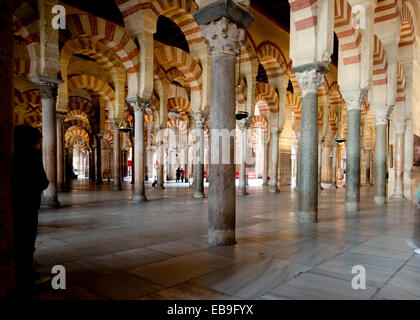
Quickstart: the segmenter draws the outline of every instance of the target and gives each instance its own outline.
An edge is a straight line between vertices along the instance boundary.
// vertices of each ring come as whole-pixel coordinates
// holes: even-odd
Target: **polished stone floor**
[[[269,193],[265,187],[251,187],[249,197],[237,197],[237,245],[228,247],[209,247],[207,243],[207,213],[208,199],[192,200],[193,191],[185,185],[176,187],[172,184],[164,191],[146,189],[150,202],[135,206],[130,203],[132,185],[124,184],[122,192],[113,192],[111,183],[98,187],[78,180],[70,193],[59,194],[63,208],[40,211],[39,234],[35,258],[39,272],[49,274],[53,265],[64,265],[67,272],[67,290],[55,291],[46,286],[37,293],[36,299],[420,299],[420,255],[415,255],[413,247],[420,247],[420,214],[410,201],[392,201],[387,206],[377,207],[373,204],[373,187],[362,188],[361,213],[356,216],[346,216],[344,212],[344,190],[323,190],[320,195],[320,224],[298,224],[297,219],[297,194],[285,188],[278,194]],[[366,270],[366,290],[352,289],[352,267],[361,264]]]

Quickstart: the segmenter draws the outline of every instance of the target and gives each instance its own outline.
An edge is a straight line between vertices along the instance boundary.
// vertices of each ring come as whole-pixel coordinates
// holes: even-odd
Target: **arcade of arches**
[[[47,291],[39,293],[41,298],[211,298],[341,298],[345,299],[398,298],[420,299],[420,259],[413,253],[420,244],[420,220],[413,204],[417,190],[420,156],[420,99],[419,36],[420,2],[416,0],[291,0],[287,1],[207,0],[107,0],[95,5],[73,0],[2,0],[0,6],[0,90],[2,97],[1,127],[0,297],[14,285],[11,170],[14,125],[28,124],[41,130],[43,162],[50,184],[43,194],[36,256],[37,268],[48,273],[52,265],[61,264],[68,268],[69,290],[64,294]],[[366,291],[356,292],[350,287],[352,265],[365,265],[372,275]],[[52,7],[61,4],[66,10],[65,29],[54,29]],[[216,131],[228,129],[227,161],[222,162]],[[175,183],[178,167],[186,173],[181,183]]]

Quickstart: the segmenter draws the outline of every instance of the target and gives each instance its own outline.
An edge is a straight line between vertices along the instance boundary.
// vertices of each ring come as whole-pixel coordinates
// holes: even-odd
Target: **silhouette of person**
[[[40,279],[33,265],[33,256],[35,249],[35,242],[37,234],[38,222],[38,211],[40,207],[41,197],[41,192],[47,188],[49,183],[44,170],[40,148],[42,137],[41,133],[35,128],[25,125],[15,127],[14,138],[14,147],[12,177],[13,197],[13,217],[14,239],[14,251],[16,267],[16,279],[19,289],[25,292],[31,290],[36,280]]]
[[[176,183],[179,183],[180,182],[181,174],[181,170],[179,166],[178,169],[176,171]]]

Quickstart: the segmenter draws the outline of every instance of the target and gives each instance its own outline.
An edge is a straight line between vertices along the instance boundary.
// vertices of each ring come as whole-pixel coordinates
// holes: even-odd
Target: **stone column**
[[[394,168],[395,175],[394,192],[392,196],[395,199],[404,199],[403,185],[404,177],[404,144],[405,124],[405,120],[394,120],[395,136],[395,163]]]
[[[360,132],[361,110],[361,106],[366,96],[367,91],[360,89],[343,91],[342,92],[343,97],[347,104],[347,127],[348,129],[346,145],[346,197],[345,208],[346,212],[358,212],[360,208]]]
[[[102,170],[102,144],[103,134],[97,134],[96,137],[96,153],[96,176],[96,183],[97,185],[101,185],[103,183]]]
[[[153,101],[148,99],[138,98],[130,98],[126,100],[133,107],[134,113],[134,149],[135,151],[134,156],[135,168],[134,172],[135,178],[135,182],[134,184],[135,188],[132,200],[133,203],[142,203],[148,200],[147,199],[145,193],[145,156],[144,133],[144,112],[150,105]]]
[[[187,143],[184,150],[185,154],[185,169],[184,167],[185,174],[185,178],[184,182],[187,183],[189,182],[189,177],[188,179],[189,171],[189,144]]]
[[[57,135],[56,102],[58,85],[60,81],[56,79],[38,78],[32,78],[31,80],[39,86],[42,102],[42,117],[43,131],[42,150],[44,167],[49,181],[49,187],[43,192],[42,207],[59,207],[60,205],[58,198],[57,173]]]
[[[195,126],[196,140],[194,145],[195,149],[195,170],[194,174],[195,189],[194,198],[200,199],[204,197],[204,152],[205,145],[204,147],[204,127],[206,119],[206,115],[201,111],[197,111],[192,113],[193,118]]]
[[[269,145],[268,143],[264,143],[264,167],[263,180],[263,184],[264,186],[268,186],[268,176],[269,158]]]
[[[237,122],[241,133],[240,138],[240,160],[239,179],[239,183],[238,194],[243,196],[248,195],[247,190],[247,181],[246,162],[247,142],[247,138],[248,130],[252,124],[248,119],[244,119]]]
[[[13,1],[9,0],[0,1],[0,42],[2,45],[0,47],[0,91],[2,100],[0,116],[0,124],[1,128],[0,139],[1,146],[0,167],[2,170],[2,176],[0,180],[1,193],[0,194],[0,298],[5,297],[15,284],[15,266],[13,256],[13,218],[12,185],[13,136],[13,125],[14,113],[13,92],[14,88],[13,83],[13,50],[14,46],[13,33],[13,23],[12,19]]]
[[[158,143],[157,150],[158,167],[157,170],[157,184],[156,188],[161,190],[165,189],[164,186],[164,179],[165,157],[164,138],[164,130],[160,130],[160,128],[156,127]]]
[[[112,121],[111,119],[111,123],[113,130],[113,142],[114,140],[113,147],[113,190],[116,191],[120,191],[122,187],[121,186],[121,152],[120,133],[119,128],[121,123],[120,120],[113,119]]]
[[[236,130],[235,117],[236,106],[235,91],[236,59],[240,49],[240,45],[244,38],[244,30],[250,26],[253,20],[252,15],[232,1],[220,1],[204,7],[194,13],[194,17],[201,27],[204,37],[209,44],[209,54],[211,58],[212,73],[211,86],[210,127],[211,135],[222,130],[232,133]],[[235,223],[236,197],[234,151],[234,137],[229,136],[229,151],[225,145],[215,149],[216,141],[211,137],[211,148],[209,202],[209,219],[208,240],[210,245],[231,245],[235,243]],[[229,153],[229,162],[223,158],[222,148]]]
[[[324,79],[323,75],[329,71],[328,67],[324,64],[319,62],[315,62],[295,67],[291,70],[296,73],[297,80],[302,90],[302,108],[301,127],[299,151],[298,187],[299,197],[299,221],[304,223],[313,222],[318,222],[318,127],[318,90]]]
[[[371,156],[372,150],[370,148],[366,148],[368,149],[365,149],[367,159],[366,170],[366,185],[370,185],[371,177]]]
[[[66,115],[67,114],[58,112],[57,115],[57,158],[58,162],[57,169],[57,179],[58,191],[61,192],[66,191],[65,180],[65,174],[64,151],[64,126],[63,128],[64,121],[66,117]]]
[[[323,149],[322,145],[324,141],[324,137],[320,136],[318,138],[318,186],[319,190],[322,190],[322,153]]]
[[[134,132],[133,132],[129,134],[129,138],[131,143],[132,149],[132,159],[131,174],[132,172],[131,184],[134,184],[135,182],[135,174],[134,176],[135,168],[135,161],[134,157],[135,153],[134,136]],[[134,125],[135,127],[135,122]]]
[[[89,177],[92,182],[94,182],[96,181],[95,168],[95,151],[92,147],[89,152],[90,164],[89,173]]]
[[[271,128],[271,138],[270,142],[272,147],[272,155],[271,159],[272,163],[272,174],[270,178],[270,182],[269,183],[270,187],[269,191],[272,193],[278,193],[279,191],[277,177],[278,179],[278,156],[279,134],[279,129],[277,128]]]
[[[376,135],[375,158],[375,203],[381,205],[386,203],[386,183],[387,165],[386,161],[387,127],[387,112],[385,111],[375,115],[376,125]]]
[[[338,189],[337,188],[337,184],[336,180],[337,172],[337,153],[338,143],[334,141],[333,144],[333,149],[332,168],[332,182],[330,188],[332,190]]]

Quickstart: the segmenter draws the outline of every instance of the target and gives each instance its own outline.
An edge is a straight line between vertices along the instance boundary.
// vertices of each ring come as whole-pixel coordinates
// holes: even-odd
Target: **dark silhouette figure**
[[[183,169],[181,169],[181,182],[184,183],[185,177],[185,170]]]
[[[14,222],[14,248],[16,267],[16,278],[19,289],[26,292],[31,290],[38,277],[33,265],[33,256],[35,249],[35,242],[37,234],[38,222],[38,211],[40,207],[41,197],[41,192],[47,188],[49,184],[44,170],[40,148],[42,137],[41,133],[35,128],[25,125],[15,127],[14,140],[13,171],[13,214]]]
[[[176,171],[176,183],[179,183],[181,178],[181,170],[179,166],[178,169]]]

